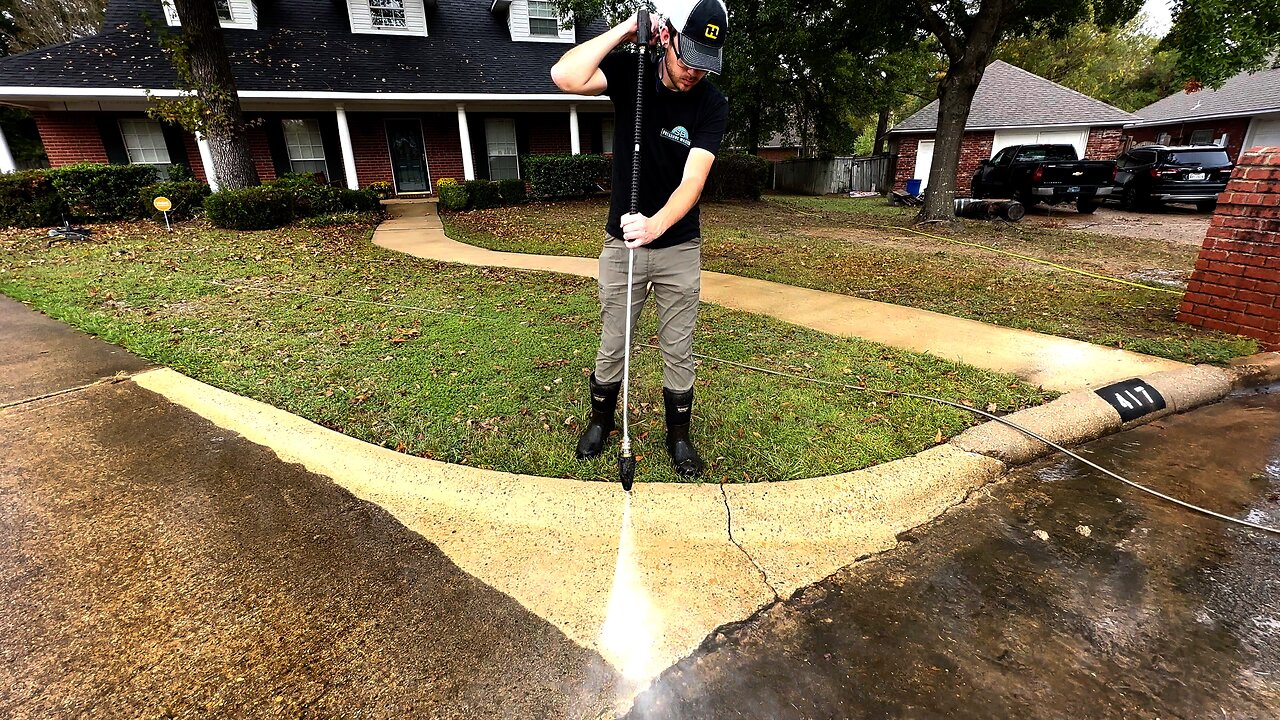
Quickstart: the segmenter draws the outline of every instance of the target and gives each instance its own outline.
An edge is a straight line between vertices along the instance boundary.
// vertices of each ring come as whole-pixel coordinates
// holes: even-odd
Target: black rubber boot
[[[677,474],[686,479],[698,478],[704,470],[704,463],[689,437],[694,392],[692,388],[683,392],[676,392],[664,387],[663,394],[667,434],[666,445]]]
[[[575,456],[580,460],[592,459],[599,456],[609,435],[615,428],[615,415],[621,382],[607,383],[598,383],[593,372],[589,380],[589,387],[592,409],[588,424],[579,439]]]

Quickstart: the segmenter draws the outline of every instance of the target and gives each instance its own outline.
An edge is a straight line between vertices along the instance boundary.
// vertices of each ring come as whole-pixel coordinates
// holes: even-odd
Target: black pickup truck
[[[1111,194],[1116,165],[1114,161],[1079,161],[1074,145],[1066,144],[1013,145],[1003,149],[991,159],[983,161],[972,179],[972,191],[975,198],[1012,198],[1029,207],[1041,202],[1051,205],[1074,202],[1080,213],[1092,213]]]

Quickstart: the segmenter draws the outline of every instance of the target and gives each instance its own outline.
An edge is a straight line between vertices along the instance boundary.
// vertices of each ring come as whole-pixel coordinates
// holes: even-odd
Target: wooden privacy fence
[[[888,155],[866,157],[838,157],[827,159],[801,159],[782,161],[775,164],[774,189],[801,194],[820,195],[853,192],[883,192],[887,187],[890,159]]]

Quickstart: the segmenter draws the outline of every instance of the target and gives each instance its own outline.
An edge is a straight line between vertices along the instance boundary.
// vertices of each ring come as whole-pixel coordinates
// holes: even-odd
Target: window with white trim
[[[130,164],[148,164],[156,167],[161,179],[166,179],[171,161],[164,135],[160,123],[149,119],[120,119],[118,123]]]
[[[291,171],[303,173],[321,173],[328,180],[329,176],[318,119],[283,119],[282,122]]]
[[[1194,131],[1191,135],[1190,144],[1195,145],[1202,145],[1209,144],[1213,139],[1213,129],[1202,129]]]
[[[407,19],[405,9],[404,0],[369,0],[371,21],[374,27],[385,28],[407,28]]]
[[[215,6],[218,18],[223,22],[235,22],[230,5],[230,0],[215,0]]]
[[[529,29],[532,36],[543,37],[559,37],[560,31],[560,17],[556,10],[555,3],[550,0],[528,0]]]
[[[607,117],[602,120],[602,153],[607,154],[612,154],[614,150],[615,121],[613,117]]]
[[[487,152],[490,180],[520,179],[517,152],[516,132],[514,120],[507,118],[488,118],[485,122]]]

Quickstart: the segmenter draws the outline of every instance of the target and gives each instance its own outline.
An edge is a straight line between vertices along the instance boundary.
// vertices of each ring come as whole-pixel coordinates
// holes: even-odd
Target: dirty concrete
[[[1121,485],[1069,459],[1055,458],[1030,467],[927,527],[901,535],[899,548],[840,572],[738,626],[716,633],[697,653],[662,675],[637,701],[631,718],[1220,718],[1261,720],[1280,716],[1280,539],[1195,515]],[[1239,397],[1092,443],[1083,449],[1090,459],[1172,495],[1259,523],[1280,526],[1280,395],[1273,392]]]
[[[9,680],[0,684],[0,718],[138,717],[370,717],[496,718],[595,717],[611,708],[615,673],[597,653],[585,649],[512,599],[461,570],[440,549],[409,530],[383,509],[358,499],[334,484],[129,382],[96,387],[0,412],[0,662]]]
[[[89,384],[123,374],[128,375],[148,368],[151,364],[118,347],[99,342],[81,342],[90,338],[86,335],[69,330],[65,324],[33,311],[16,301],[0,295],[0,337],[5,339],[0,345],[0,406],[16,403],[43,395]]]

